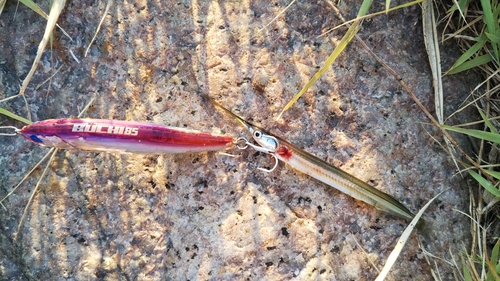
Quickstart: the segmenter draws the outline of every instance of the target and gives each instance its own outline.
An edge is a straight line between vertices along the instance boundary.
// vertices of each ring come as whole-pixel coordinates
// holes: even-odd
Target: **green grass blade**
[[[459,10],[461,15],[463,15],[463,11],[465,10],[466,5],[470,3],[471,0],[460,0],[456,2],[455,3],[452,7],[447,10],[447,14],[453,12],[457,10]],[[458,2],[458,7],[457,7],[456,3],[457,4]]]
[[[495,34],[499,26],[497,19],[494,18],[491,4],[491,0],[482,0],[480,1],[481,3],[483,12],[484,22],[485,22],[487,31],[491,34]],[[499,61],[499,51],[497,47],[497,44],[491,41],[493,53],[496,60],[497,61]]]
[[[291,101],[287,103],[276,119],[279,120],[284,112],[292,106],[313,84],[324,74],[346,47],[352,40],[359,30],[361,26],[362,20],[357,19],[349,28],[337,47],[335,48],[325,62],[325,65],[318,71],[314,75],[300,91],[300,92],[293,97]],[[372,4],[374,0],[364,0],[361,6],[357,17],[362,17],[366,15]]]
[[[492,250],[491,258],[491,262],[495,263],[493,264],[498,264],[497,266],[497,270],[499,265],[500,266],[499,254],[500,246],[500,239],[498,239],[496,244],[495,245]]]
[[[463,256],[461,256],[462,262],[462,267],[464,278],[465,281],[472,281],[472,275],[470,271],[467,266],[466,261],[465,262]],[[465,255],[467,255],[466,253]]]
[[[42,10],[37,4],[30,0],[20,0],[21,4],[22,3],[29,8],[47,20],[48,16],[45,11]]]
[[[500,180],[500,172],[486,169],[485,169],[482,171],[493,177],[499,180]]]
[[[6,115],[7,116],[13,119],[17,120],[26,124],[31,124],[33,123],[29,120],[23,117],[17,115],[3,108],[0,108],[0,114]]]
[[[479,38],[474,38],[478,41],[473,45],[465,52],[459,58],[452,67],[452,68],[463,63],[468,60],[475,54],[480,50],[482,49],[486,42],[486,39],[482,37],[477,37]]]
[[[500,190],[496,188],[493,184],[483,177],[476,172],[472,170],[468,170],[469,174],[479,183],[480,183],[482,187],[483,187],[492,194],[497,197],[500,197]]]
[[[362,4],[358,13],[357,17],[361,17],[367,15],[368,11],[372,5],[373,1],[374,0],[364,0],[362,3]]]
[[[275,120],[279,120],[284,112],[290,108],[314,83],[326,72],[331,65],[342,52],[348,44],[356,34],[359,29],[359,22],[355,22],[348,30],[340,42],[325,62],[325,65],[321,69],[317,71],[314,75],[300,91],[300,92],[293,97],[286,105]]]
[[[496,133],[482,131],[480,130],[472,129],[460,128],[446,125],[442,125],[444,129],[455,132],[461,133],[480,139],[500,144],[500,134]]]
[[[482,110],[478,107],[478,111],[480,114],[486,125],[489,129],[491,132],[498,133],[496,129],[489,119],[486,116]]]
[[[478,37],[480,38],[476,38],[477,42],[473,45],[465,52],[460,56],[450,69],[445,74],[445,75],[449,74],[453,74],[451,72],[456,68],[457,68],[468,60],[480,50],[485,45],[486,41],[484,38]]]
[[[500,239],[498,239],[497,242],[493,248],[492,251],[491,257],[489,261],[488,260],[486,261],[489,269],[490,269],[488,273],[487,272],[486,280],[489,281],[489,280],[496,281],[500,280],[500,275],[499,277],[500,271],[500,262],[498,259],[499,250],[500,244]]]
[[[479,56],[458,66],[458,67],[450,69],[446,74],[445,72],[446,75],[451,74],[455,74],[466,70],[483,65],[492,61],[494,59],[488,54],[484,54],[486,55]]]
[[[485,32],[485,33],[487,37],[492,43],[499,44],[500,42],[500,36],[498,34],[494,34],[487,32]]]

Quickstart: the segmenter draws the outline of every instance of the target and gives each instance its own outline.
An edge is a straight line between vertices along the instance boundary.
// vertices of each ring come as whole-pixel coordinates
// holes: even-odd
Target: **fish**
[[[363,201],[379,210],[387,213],[410,221],[414,218],[414,214],[406,207],[392,196],[377,189],[356,177],[313,155],[296,146],[282,138],[272,134],[261,128],[248,122],[206,95],[202,96],[209,100],[212,104],[226,112],[238,121],[252,134],[252,138],[259,145],[255,145],[240,137],[237,142],[244,141],[237,147],[244,148],[249,145],[258,151],[266,153],[274,157],[277,161],[281,161],[287,164],[293,168],[314,178],[348,195],[357,200]],[[276,161],[274,168],[268,170],[260,168],[261,170],[271,172],[277,165]],[[421,224],[417,224],[417,228],[424,223],[420,220]]]

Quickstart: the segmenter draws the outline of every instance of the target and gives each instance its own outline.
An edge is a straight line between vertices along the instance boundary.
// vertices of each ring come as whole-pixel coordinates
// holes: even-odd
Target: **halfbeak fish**
[[[272,134],[246,121],[207,96],[202,95],[217,107],[223,110],[232,116],[237,120],[251,133],[254,140],[259,146],[251,144],[248,141],[244,144],[252,147],[258,151],[272,155],[277,160],[281,160],[297,170],[306,174],[356,199],[364,202],[373,206],[377,209],[408,220],[414,219],[414,214],[398,201],[391,196],[379,190],[350,174],[326,162],[283,139]],[[245,140],[241,137],[240,140]]]

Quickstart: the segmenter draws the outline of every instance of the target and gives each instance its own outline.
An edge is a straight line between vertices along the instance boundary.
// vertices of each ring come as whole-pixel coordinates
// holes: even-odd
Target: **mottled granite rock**
[[[75,116],[96,92],[96,103],[87,111],[86,117],[142,121],[248,137],[239,124],[204,101],[199,94],[208,94],[238,114],[266,128],[319,157],[338,166],[397,198],[415,212],[441,190],[449,188],[430,208],[425,217],[434,230],[423,243],[427,251],[444,259],[468,242],[468,220],[454,209],[466,210],[467,188],[455,174],[451,160],[429,135],[441,139],[436,129],[423,124],[429,121],[395,79],[355,41],[321,79],[277,123],[274,119],[283,107],[323,63],[346,30],[339,29],[322,38],[317,35],[340,23],[325,1],[295,3],[264,31],[259,31],[289,3],[275,1],[241,2],[137,1],[112,4],[87,58],[83,55],[105,10],[105,2],[69,1],[58,23],[72,36],[73,42],[57,31],[53,57],[55,68],[63,67],[47,84],[34,88],[52,75],[50,51],[46,52],[26,95],[34,120]],[[23,210],[43,170],[39,168],[4,204],[8,210],[0,209],[0,279],[5,280],[289,280],[373,280],[386,260],[407,222],[387,215],[332,189],[282,164],[270,175],[255,169],[260,166],[270,167],[272,159],[251,150],[229,150],[235,157],[214,153],[151,156],[59,151],[29,208],[16,243],[13,239]],[[398,72],[429,110],[433,111],[432,83],[421,33],[420,8],[416,6],[366,20],[359,35]],[[16,3],[10,0],[0,18],[0,56],[1,98],[13,95],[29,69],[44,28],[44,20],[21,5],[15,17]],[[37,147],[20,138],[0,138],[0,198],[7,194],[49,149]],[[431,272],[413,234],[388,280],[431,280]],[[472,86],[469,82],[452,77],[445,80],[447,114],[453,112]],[[27,113],[20,98],[0,105],[26,117]],[[339,6],[347,18],[355,17],[360,1]],[[443,281],[453,279],[452,268],[436,258]],[[0,115],[0,123],[22,125]],[[81,62],[77,63],[69,53],[70,49]],[[381,1],[373,10],[383,10]]]

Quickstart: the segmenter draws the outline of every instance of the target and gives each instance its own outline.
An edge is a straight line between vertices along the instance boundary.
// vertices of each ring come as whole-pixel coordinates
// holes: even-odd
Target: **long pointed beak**
[[[252,135],[255,130],[254,128],[258,128],[258,126],[256,126],[246,121],[242,118],[232,112],[228,109],[223,106],[208,96],[209,95],[202,94],[201,96],[206,99],[214,105],[229,114],[243,125]]]

